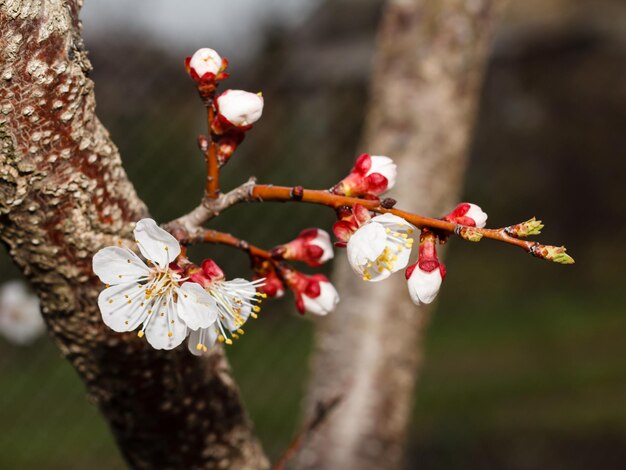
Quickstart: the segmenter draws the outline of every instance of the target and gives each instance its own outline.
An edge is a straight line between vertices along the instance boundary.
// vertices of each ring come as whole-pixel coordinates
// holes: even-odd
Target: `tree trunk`
[[[85,381],[90,396],[110,423],[122,453],[133,468],[187,469],[204,468],[267,468],[267,461],[253,434],[221,348],[205,360],[194,357],[181,347],[178,351],[155,351],[133,334],[120,335],[105,328],[95,301],[102,286],[91,270],[92,255],[104,245],[130,241],[133,222],[147,215],[147,208],[137,196],[122,167],[118,151],[95,114],[93,84],[87,77],[90,67],[80,36],[78,14],[82,2],[65,0],[0,0],[0,145],[0,236],[11,256],[38,290],[46,323],[56,344]]]
[[[379,34],[369,109],[362,148],[372,154],[392,156],[399,166],[399,179],[392,195],[402,202],[402,208],[427,215],[442,215],[457,204],[465,170],[469,139],[480,91],[481,81],[494,29],[503,0],[438,0],[389,0]],[[422,339],[430,311],[429,307],[418,308],[411,303],[402,273],[380,283],[365,283],[352,272],[344,258],[336,262],[335,280],[342,299],[339,309],[319,322],[313,366],[313,375],[307,405],[310,414],[317,403],[338,395],[344,396],[342,402],[302,451],[298,463],[302,469],[390,469],[400,467],[414,396],[414,387],[422,355]]]

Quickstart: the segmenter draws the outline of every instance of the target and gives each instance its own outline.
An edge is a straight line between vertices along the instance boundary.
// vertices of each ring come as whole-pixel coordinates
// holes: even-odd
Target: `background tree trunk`
[[[503,0],[460,1],[389,0],[380,30],[371,91],[371,99],[362,146],[365,152],[392,156],[400,168],[397,186],[393,192],[404,209],[427,215],[443,215],[457,203],[463,180],[470,135],[480,92],[481,80],[494,29]],[[383,283],[363,283],[351,270],[346,260],[341,257],[337,263],[334,278],[342,298],[338,311],[319,322],[313,366],[313,375],[306,406],[310,414],[318,402],[342,395],[344,400],[304,448],[298,461],[299,469],[397,469],[402,461],[404,444],[414,396],[414,386],[422,356],[422,338],[430,311],[429,307],[416,308],[410,301],[404,278],[400,273]]]
[[[130,241],[133,222],[147,215],[147,208],[137,196],[122,167],[118,151],[96,116],[93,84],[86,76],[91,68],[81,41],[78,14],[82,1],[47,0],[43,2],[23,0],[0,0],[0,230],[0,238],[39,294],[46,323],[57,345],[86,383],[90,397],[102,410],[128,463],[135,468],[267,468],[267,461],[252,432],[221,348],[202,361],[182,349],[171,352],[155,351],[133,334],[120,335],[105,328],[95,301],[102,287],[90,268],[93,254],[104,245]]]

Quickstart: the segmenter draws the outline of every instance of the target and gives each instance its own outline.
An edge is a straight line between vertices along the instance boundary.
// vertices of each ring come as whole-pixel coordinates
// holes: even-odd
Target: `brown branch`
[[[403,218],[418,228],[428,228],[449,234],[459,235],[459,225],[439,219],[430,218],[397,209],[383,207],[380,201],[362,199],[337,195],[324,190],[311,190],[299,188],[267,185],[255,185],[250,192],[250,201],[276,201],[280,202],[297,201],[323,205],[336,209],[343,206],[352,207],[356,204],[360,204],[371,211],[379,213],[390,213]],[[534,243],[517,239],[507,234],[505,229],[488,229],[472,228],[472,231],[484,237],[520,247],[529,253]]]
[[[212,200],[205,197],[198,206],[188,213],[176,219],[164,224],[164,228],[173,233],[178,230],[182,230],[191,236],[207,222],[218,215],[223,211],[238,203],[248,201],[250,192],[256,181],[252,176],[247,182],[232,190],[224,194],[219,194],[217,198]]]
[[[217,154],[217,145],[213,140],[211,127],[214,118],[215,111],[212,99],[207,106],[207,121],[208,133],[211,137],[210,142],[206,151],[205,156],[207,164],[207,178],[205,190],[205,198],[212,200],[218,198],[220,192],[219,185],[219,175],[220,169]]]
[[[228,233],[207,229],[199,229],[193,231],[192,234],[187,234],[181,239],[181,243],[186,244],[200,243],[200,242],[224,245],[239,249],[246,252],[252,257],[266,259],[271,259],[271,253],[254,245],[249,244],[247,241],[240,239]]]
[[[251,178],[248,182],[231,191],[212,200],[205,197],[200,205],[189,213],[164,225],[165,228],[175,234],[180,231],[179,239],[192,238],[204,233],[202,225],[232,206],[242,202],[302,202],[322,205],[335,209],[342,207],[352,207],[359,204],[376,213],[389,213],[403,218],[420,229],[427,228],[434,230],[443,239],[450,235],[456,235],[465,240],[475,242],[484,237],[521,248],[528,253],[543,259],[549,259],[565,264],[572,264],[574,260],[564,254],[564,249],[523,240],[515,236],[515,228],[524,224],[520,224],[496,229],[480,228],[463,226],[440,219],[430,218],[392,207],[384,200],[363,199],[338,195],[326,190],[317,190],[305,189],[300,186],[293,187],[255,184],[255,179]],[[561,250],[554,255],[550,250]]]

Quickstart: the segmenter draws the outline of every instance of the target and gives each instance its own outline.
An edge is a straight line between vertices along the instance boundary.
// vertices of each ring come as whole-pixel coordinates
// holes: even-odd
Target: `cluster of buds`
[[[242,90],[227,90],[215,97],[215,94],[219,81],[229,76],[225,71],[229,62],[212,49],[205,48],[199,50],[192,56],[187,58],[185,62],[188,73],[196,83],[200,94],[212,117],[210,125],[211,129],[211,139],[205,136],[199,136],[199,146],[203,152],[207,152],[212,142],[216,145],[217,158],[220,165],[224,165],[244,139],[247,131],[251,129],[253,124],[260,119],[263,111],[264,101],[261,93],[253,93]]]
[[[332,259],[334,255],[329,233],[317,228],[304,229],[295,239],[270,249],[271,259],[252,259],[256,278],[263,278],[265,283],[260,289],[269,297],[279,297],[283,295],[287,286],[294,295],[297,310],[302,314],[307,312],[317,315],[325,315],[333,310],[339,301],[339,297],[335,288],[324,275],[320,274],[307,275],[286,264],[285,261],[291,261],[302,262],[312,267],[318,267]]]
[[[438,235],[428,229],[422,229],[419,240],[418,256],[416,262],[408,267],[414,240],[415,227],[405,219],[390,213],[385,213],[374,216],[366,207],[358,203],[349,208],[342,208],[337,211],[339,220],[333,225],[333,231],[337,240],[334,246],[346,248],[348,261],[352,268],[364,281],[377,282],[386,279],[394,273],[404,268],[410,297],[416,305],[432,303],[438,293],[446,273],[445,266],[439,262],[436,251],[436,243],[444,243],[446,237]],[[387,157],[364,155],[359,156],[350,174],[331,189],[334,193],[367,199],[376,198],[394,185],[397,171],[395,163]],[[458,225],[460,236],[472,241],[478,241],[483,236],[475,229],[484,227],[488,216],[479,206],[469,203],[461,203],[441,219]]]

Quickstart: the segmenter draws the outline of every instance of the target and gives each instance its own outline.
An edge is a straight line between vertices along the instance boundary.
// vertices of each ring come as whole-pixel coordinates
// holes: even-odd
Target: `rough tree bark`
[[[91,271],[91,257],[101,246],[130,240],[133,221],[147,215],[147,208],[137,196],[122,167],[118,151],[95,114],[93,83],[86,77],[91,68],[81,41],[78,14],[82,2],[66,0],[0,0],[0,238],[39,294],[46,323],[56,344],[85,381],[90,397],[99,406],[108,421],[126,460],[134,468],[186,469],[199,468],[267,468],[267,461],[252,431],[221,349],[202,361],[182,350],[164,353],[150,348],[133,334],[123,336],[107,330],[100,318],[95,299],[102,287]]]
[[[495,25],[504,0],[438,0],[389,0],[379,34],[369,109],[362,147],[372,154],[392,155],[401,169],[394,194],[407,210],[426,215],[444,214],[457,203],[464,173],[470,133],[478,100],[482,76]],[[298,461],[298,467],[305,469],[392,469],[401,466],[406,433],[411,412],[418,367],[422,359],[422,338],[431,308],[417,308],[410,302],[402,274],[379,284],[364,283],[353,273],[345,260],[337,261],[334,279],[343,298],[338,311],[320,321],[316,339],[312,381],[307,402],[309,414],[318,402],[342,394],[342,403],[304,448]]]

